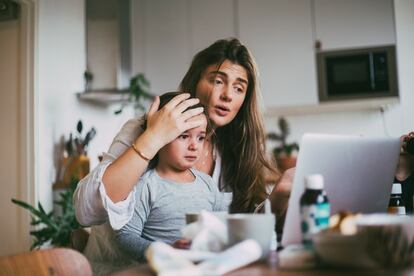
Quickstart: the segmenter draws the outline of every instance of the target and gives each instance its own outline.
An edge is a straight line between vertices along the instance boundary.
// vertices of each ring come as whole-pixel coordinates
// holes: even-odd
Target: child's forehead
[[[207,128],[207,119],[205,115],[204,114],[200,114],[200,115],[195,116],[189,119],[188,121],[202,120],[204,122],[201,125],[195,128],[193,128],[185,132],[192,133],[201,132],[205,132]]]
[[[199,121],[202,120],[203,122],[201,126],[205,128],[206,128],[207,124],[207,120],[206,115],[202,113],[203,114],[201,114],[194,116],[187,120],[189,122],[195,121]]]
[[[203,132],[204,132],[205,134],[207,125],[205,124],[199,126],[198,127],[187,130],[185,133],[196,134]]]

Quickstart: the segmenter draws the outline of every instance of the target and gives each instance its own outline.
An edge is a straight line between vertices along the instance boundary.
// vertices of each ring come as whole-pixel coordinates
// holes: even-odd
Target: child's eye
[[[198,142],[199,140],[200,142],[205,140],[205,136],[201,136],[198,138]]]
[[[178,138],[182,139],[186,139],[190,136],[186,134],[183,134],[178,137]]]

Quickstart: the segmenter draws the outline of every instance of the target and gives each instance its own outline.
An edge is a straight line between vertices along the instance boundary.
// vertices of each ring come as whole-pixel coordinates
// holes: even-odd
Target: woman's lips
[[[230,111],[227,107],[221,106],[215,106],[215,112],[220,116],[226,116]]]

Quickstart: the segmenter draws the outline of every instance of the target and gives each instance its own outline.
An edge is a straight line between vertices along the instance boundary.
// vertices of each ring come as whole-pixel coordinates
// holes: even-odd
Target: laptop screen
[[[354,212],[366,213],[385,212],[388,204],[394,175],[396,170],[400,149],[400,138],[378,138],[355,136],[316,134],[305,134],[302,139],[298,158],[297,165],[283,232],[282,242],[284,246],[301,242],[300,215],[299,201],[304,189],[304,181],[306,176],[312,174],[322,174],[324,178],[325,188],[331,207],[331,215],[343,210]]]

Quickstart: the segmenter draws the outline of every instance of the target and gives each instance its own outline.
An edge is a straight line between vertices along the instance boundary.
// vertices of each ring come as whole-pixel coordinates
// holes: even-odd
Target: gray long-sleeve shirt
[[[194,181],[190,183],[177,183],[160,177],[154,169],[145,173],[141,178],[135,191],[136,201],[133,217],[122,229],[116,232],[115,237],[116,242],[121,249],[135,260],[143,260],[145,251],[152,241],[161,241],[170,244],[181,238],[180,230],[185,224],[185,213],[191,213],[198,212],[202,210],[213,211],[223,211],[228,210],[228,201],[224,199],[223,193],[220,193],[217,186],[213,181],[211,177],[197,170],[191,170],[195,177]]]

